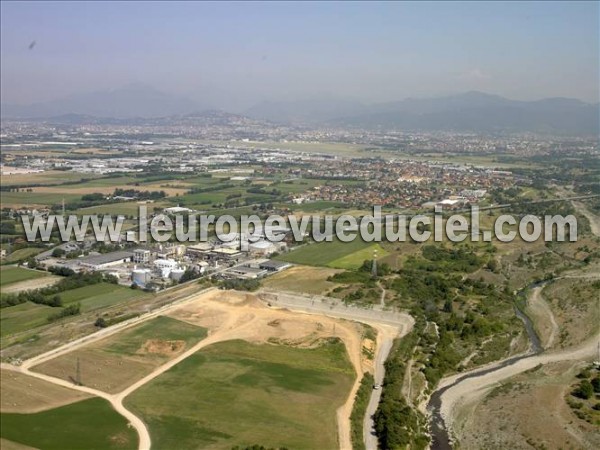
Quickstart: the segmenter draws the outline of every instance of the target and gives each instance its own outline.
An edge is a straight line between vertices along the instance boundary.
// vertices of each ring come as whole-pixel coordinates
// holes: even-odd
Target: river
[[[515,304],[514,310],[516,315],[524,324],[530,344],[530,349],[527,353],[509,358],[491,368],[476,370],[456,379],[453,383],[437,390],[433,393],[428,403],[427,408],[430,414],[429,426],[432,440],[431,445],[431,450],[452,450],[451,441],[442,416],[441,415],[441,397],[444,392],[462,382],[469,379],[481,376],[511,365],[522,359],[530,357],[543,351],[540,339],[535,331],[533,323],[525,313]],[[525,296],[527,291],[532,288],[544,285],[547,281],[533,283],[518,292],[517,296]]]

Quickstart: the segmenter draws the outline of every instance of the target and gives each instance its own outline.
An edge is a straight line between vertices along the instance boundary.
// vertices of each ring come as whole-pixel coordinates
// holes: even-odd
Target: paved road
[[[374,415],[378,407],[382,392],[382,389],[373,389],[367,407],[363,421],[363,440],[367,450],[376,450],[378,447],[378,440],[376,435],[373,431],[375,426]],[[377,349],[374,364],[374,384],[382,386],[385,374],[385,369],[384,364],[387,359],[393,343],[394,336],[390,336],[382,333],[378,336]],[[385,309],[385,299],[386,291],[379,281],[377,284],[382,291],[380,299],[380,307]]]
[[[363,422],[363,437],[366,450],[376,450],[378,447],[378,441],[377,436],[373,433],[374,423],[373,416],[377,409],[381,397],[382,389],[373,390],[367,408]],[[378,346],[375,360],[374,383],[380,385],[383,383],[384,375],[384,364],[390,352],[393,342],[393,336],[384,336]]]
[[[195,300],[200,295],[213,289],[208,288],[132,319],[99,331],[93,334],[73,341],[58,348],[24,361],[20,366],[2,363],[1,368],[20,372],[52,383],[98,396],[110,402],[117,412],[124,416],[136,430],[139,436],[139,450],[148,450],[152,444],[147,427],[140,418],[123,406],[123,399],[129,394],[205,346],[218,341],[236,338],[234,330],[230,331],[231,335],[214,335],[200,342],[176,358],[158,368],[150,374],[118,394],[111,394],[84,386],[77,386],[70,382],[29,370],[34,366],[73,350],[131,327],[164,313],[173,308]],[[383,379],[383,364],[389,353],[394,337],[408,332],[414,324],[413,318],[407,314],[386,310],[380,306],[369,309],[346,305],[340,301],[324,297],[299,295],[277,292],[265,292],[268,302],[274,302],[276,306],[296,311],[357,321],[377,326],[382,325],[387,326],[387,332],[379,333],[375,365],[375,378],[379,384]],[[379,389],[372,397],[368,411],[369,416],[373,414],[377,406],[381,392]],[[369,448],[376,448],[377,443],[370,434]]]
[[[260,291],[262,295],[263,300],[269,302],[274,306],[287,308],[291,310],[323,315],[366,323],[368,324],[373,323],[400,327],[401,332],[409,328],[414,324],[414,319],[408,314],[385,309],[380,306],[374,306],[368,309],[345,304],[340,300],[327,297],[303,295],[301,294],[264,289]]]
[[[385,291],[382,287],[381,304],[369,309],[346,305],[340,300],[319,296],[313,296],[270,290],[262,290],[262,298],[274,306],[287,308],[291,310],[324,315],[366,323],[372,325],[384,325],[388,328],[378,327],[377,347],[374,364],[374,378],[376,384],[382,385],[385,373],[384,365],[392,346],[394,338],[404,335],[409,332],[414,324],[414,320],[410,315],[385,309],[384,303]],[[363,422],[363,438],[367,450],[376,450],[378,446],[378,439],[372,432],[374,425],[373,416],[378,406],[382,391],[382,389],[372,391]]]

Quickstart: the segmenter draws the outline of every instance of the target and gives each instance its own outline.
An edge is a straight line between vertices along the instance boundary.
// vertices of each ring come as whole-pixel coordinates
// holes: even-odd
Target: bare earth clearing
[[[559,332],[559,328],[553,313],[547,302],[542,295],[542,291],[543,287],[539,286],[533,289],[528,299],[527,308],[527,312],[530,316],[535,324],[536,331],[541,340],[542,344],[545,349],[552,347]]]
[[[577,418],[565,400],[571,384],[576,380],[575,376],[586,363],[568,361],[556,363],[551,363],[507,380],[490,391],[481,402],[476,401],[473,405],[464,405],[454,427],[463,448],[503,448],[524,449],[531,448],[530,443],[548,448],[598,448],[600,444],[600,435],[594,426]],[[468,432],[477,429],[478,433]]]
[[[57,282],[62,279],[62,277],[50,275],[40,278],[27,280],[10,284],[2,288],[2,292],[7,294],[10,293],[17,293],[23,291],[39,289],[54,285]]]
[[[450,388],[442,394],[441,414],[451,435],[454,434],[454,425],[458,412],[465,407],[472,408],[476,403],[481,401],[493,388],[499,386],[504,380],[534,368],[539,365],[543,365],[565,361],[575,362],[580,361],[592,361],[597,354],[600,335],[596,335],[595,337],[580,345],[566,350],[547,352],[522,359],[513,364],[501,368],[502,362],[496,362],[484,368],[500,367],[498,370],[479,376],[471,378]],[[443,379],[439,387],[440,388],[450,385],[458,378],[466,374],[462,373]]]
[[[310,347],[321,338],[335,336],[343,341],[357,376],[355,383],[344,405],[340,406],[337,413],[339,442],[342,449],[351,449],[349,419],[360,374],[372,367],[372,362],[366,361],[362,353],[363,341],[363,326],[355,322],[335,318],[337,311],[316,311],[297,314],[285,309],[270,308],[252,295],[240,292],[211,290],[179,305],[163,308],[160,313],[179,320],[209,329],[208,337],[181,352],[179,343],[145,343],[144,352],[179,352],[174,358],[158,367],[118,393],[112,394],[86,386],[76,386],[71,382],[28,370],[34,365],[47,361],[51,362],[52,358],[64,354],[63,350],[57,350],[25,362],[22,366],[16,367],[3,364],[2,367],[81,392],[98,396],[107,399],[119,413],[126,417],[137,431],[140,438],[139,449],[148,449],[151,443],[148,431],[144,423],[123,406],[123,400],[131,393],[206,346],[226,340],[240,339],[252,342],[269,342]],[[370,324],[382,332],[390,339],[397,333],[406,333],[413,324],[407,315],[404,326],[381,326],[374,320]],[[66,352],[98,343],[97,339],[88,339],[80,343],[66,344]],[[338,312],[351,319],[352,311],[340,311]],[[107,328],[106,335],[112,333]]]

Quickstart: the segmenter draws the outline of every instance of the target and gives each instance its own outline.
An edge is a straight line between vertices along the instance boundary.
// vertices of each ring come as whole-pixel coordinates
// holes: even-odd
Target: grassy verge
[[[354,450],[365,450],[363,430],[363,423],[366,412],[373,387],[374,379],[372,374],[366,372],[363,376],[362,380],[356,395],[351,416],[351,433],[352,445]]]

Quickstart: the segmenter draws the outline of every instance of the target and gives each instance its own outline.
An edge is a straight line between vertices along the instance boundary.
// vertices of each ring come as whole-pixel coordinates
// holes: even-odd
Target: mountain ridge
[[[186,120],[185,116],[201,115],[217,111],[237,117],[282,124],[298,124],[318,126],[352,127],[368,129],[390,129],[412,131],[520,132],[532,132],[583,135],[599,135],[599,104],[593,104],[570,98],[554,97],[530,101],[512,100],[498,95],[475,91],[470,91],[460,94],[425,98],[409,97],[403,100],[369,104],[354,100],[332,97],[291,102],[261,102],[239,114],[224,112],[207,105],[203,105],[183,97],[173,96],[144,85],[137,84],[111,90],[69,96],[55,101],[24,106],[2,104],[2,118],[39,119],[50,118],[82,123],[87,119],[91,123],[106,123],[123,120],[141,123],[154,120],[166,123],[175,119]]]

